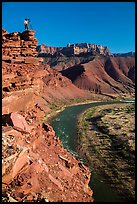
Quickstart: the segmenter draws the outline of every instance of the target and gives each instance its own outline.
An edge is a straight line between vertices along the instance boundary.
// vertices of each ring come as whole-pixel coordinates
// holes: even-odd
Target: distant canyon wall
[[[99,54],[99,55],[108,56],[112,56],[112,55],[107,46],[98,45],[94,44],[86,43],[79,43],[73,44],[67,43],[69,44],[65,47],[53,47],[44,45],[44,44],[37,46],[37,50],[40,56],[42,54],[53,55],[57,55],[57,54],[70,56],[71,55],[79,55],[83,53],[90,53],[94,55]]]

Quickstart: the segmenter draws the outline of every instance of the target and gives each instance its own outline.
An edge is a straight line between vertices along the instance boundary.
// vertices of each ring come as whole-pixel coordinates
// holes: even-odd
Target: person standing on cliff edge
[[[25,30],[28,30],[29,19],[25,19],[24,22]]]

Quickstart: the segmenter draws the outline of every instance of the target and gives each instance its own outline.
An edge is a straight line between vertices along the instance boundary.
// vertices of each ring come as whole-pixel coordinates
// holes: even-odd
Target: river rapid
[[[77,120],[79,115],[87,109],[93,107],[103,105],[118,103],[123,103],[124,101],[117,102],[112,101],[110,102],[98,102],[87,104],[78,105],[72,106],[66,108],[61,112],[59,113],[53,118],[49,121],[50,124],[53,128],[56,133],[56,134],[60,139],[62,142],[64,148],[66,149],[76,157],[82,162],[84,163],[84,159],[79,156],[77,152],[76,140],[77,138]],[[96,173],[93,168],[91,163],[88,166],[91,172],[91,179],[89,185],[93,191],[93,194],[94,202],[124,202],[120,196],[113,190],[110,187],[106,182],[103,177]]]

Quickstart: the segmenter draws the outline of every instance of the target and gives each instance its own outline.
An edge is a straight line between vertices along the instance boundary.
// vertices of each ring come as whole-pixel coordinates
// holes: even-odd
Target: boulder
[[[31,129],[27,123],[24,117],[21,115],[17,113],[11,113],[11,116],[10,117],[12,121],[14,127],[16,127],[23,130],[24,131],[29,132],[30,134]]]
[[[23,167],[28,163],[29,159],[28,160],[26,152],[21,152],[18,158],[17,158],[12,170],[12,179],[16,176]]]

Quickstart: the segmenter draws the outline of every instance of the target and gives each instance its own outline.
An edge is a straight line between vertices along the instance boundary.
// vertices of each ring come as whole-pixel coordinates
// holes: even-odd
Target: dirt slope
[[[132,58],[120,58],[108,57],[106,58],[97,58],[87,63],[74,66],[63,71],[62,70],[62,74],[70,79],[75,85],[81,89],[84,89],[89,90],[96,93],[134,93],[134,87],[135,89],[134,80],[135,59],[131,57]]]

